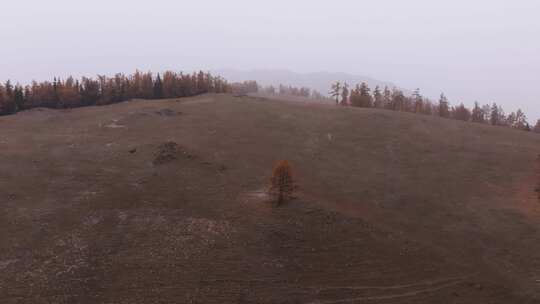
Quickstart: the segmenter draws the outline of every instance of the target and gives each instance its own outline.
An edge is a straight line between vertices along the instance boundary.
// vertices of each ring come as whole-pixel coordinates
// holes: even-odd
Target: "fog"
[[[182,70],[205,69],[288,69],[300,72],[331,71],[363,75],[390,82],[407,89],[421,88],[425,95],[436,96],[443,90],[453,103],[464,102],[469,105],[474,101],[500,103],[508,111],[523,108],[531,121],[540,118],[540,98],[537,93],[540,75],[540,20],[537,16],[540,9],[540,1],[534,0],[464,0],[444,1],[422,0],[338,1],[279,0],[269,1],[243,0],[215,1],[204,0],[190,1],[128,1],[21,0],[3,2],[0,9],[0,80],[10,79],[24,83],[32,79],[43,80],[53,76],[109,74],[137,69],[158,71],[166,69]]]

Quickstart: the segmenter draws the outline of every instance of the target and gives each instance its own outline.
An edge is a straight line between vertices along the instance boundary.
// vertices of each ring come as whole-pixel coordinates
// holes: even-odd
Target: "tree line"
[[[252,93],[259,93],[267,95],[281,96],[298,97],[302,97],[314,99],[328,99],[328,97],[315,90],[305,87],[297,87],[289,85],[285,85],[281,84],[276,87],[272,85],[266,86],[261,86],[257,81],[251,80],[250,81],[238,82],[232,84],[231,87],[234,94],[244,95]]]
[[[170,71],[155,76],[150,72],[143,72],[138,71],[129,75],[119,73],[112,77],[100,76],[96,78],[83,77],[78,80],[71,76],[65,79],[56,78],[52,81],[38,82],[34,81],[28,85],[12,84],[9,80],[0,86],[0,115],[14,114],[19,111],[39,107],[55,108],[60,109],[96,105],[103,105],[121,102],[132,99],[154,99],[187,97],[207,93],[227,93],[232,92],[232,85],[222,78],[201,71],[190,74],[178,73]]]
[[[28,85],[12,84],[9,80],[0,85],[0,115],[14,114],[19,111],[39,107],[55,108],[59,109],[111,104],[133,99],[154,99],[187,97],[208,93],[227,93],[244,94],[258,92],[273,95],[296,96],[319,99],[327,99],[327,97],[318,92],[305,87],[297,87],[281,85],[277,86],[260,87],[255,80],[229,84],[224,78],[201,71],[188,74],[180,72],[167,71],[155,76],[150,72],[137,71],[129,75],[120,73],[110,77],[99,75],[95,78],[87,77],[76,79],[70,76],[65,79],[56,78],[52,81],[34,82]],[[461,103],[453,107],[443,93],[437,103],[421,95],[420,90],[416,90],[409,97],[400,89],[386,87],[382,89],[378,86],[373,90],[365,83],[358,84],[351,89],[347,83],[335,82],[331,87],[329,94],[337,105],[371,108],[376,108],[438,116],[445,118],[516,128],[522,130],[540,132],[540,119],[533,128],[527,121],[527,117],[521,109],[507,114],[497,103],[481,105],[476,101],[472,109]]]
[[[259,92],[269,95],[293,96],[298,97],[302,97],[316,99],[327,99],[327,97],[323,95],[319,92],[306,87],[297,87],[289,85],[288,86],[281,84],[277,87],[271,86],[261,87],[259,88]]]
[[[351,89],[347,83],[335,82],[331,87],[329,94],[335,101],[337,105],[370,108],[375,108],[437,116],[445,118],[493,125],[510,127],[526,131],[534,131],[540,133],[540,120],[538,120],[535,126],[531,127],[524,112],[520,109],[507,115],[499,104],[494,103],[481,105],[475,101],[473,108],[468,108],[462,103],[452,106],[445,95],[441,94],[438,102],[434,102],[428,98],[422,96],[418,88],[408,97],[403,91],[396,88],[391,89],[386,86],[382,89],[377,85],[373,90],[365,83],[358,84]]]

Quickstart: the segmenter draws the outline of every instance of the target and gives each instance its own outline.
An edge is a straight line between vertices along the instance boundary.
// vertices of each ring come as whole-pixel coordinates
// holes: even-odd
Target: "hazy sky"
[[[179,70],[233,68],[284,68],[300,72],[335,71],[364,75],[392,82],[407,89],[421,88],[427,95],[437,95],[443,90],[453,102],[462,101],[470,104],[475,100],[501,103],[508,111],[522,107],[532,120],[540,117],[540,96],[537,89],[540,85],[540,0],[380,0],[376,1],[346,0],[321,1],[307,0],[227,0],[166,1],[108,0],[79,1],[75,0],[4,0],[0,8],[0,78],[26,82],[32,79],[44,80],[56,75],[90,75],[132,71],[136,69],[159,71],[165,69]]]

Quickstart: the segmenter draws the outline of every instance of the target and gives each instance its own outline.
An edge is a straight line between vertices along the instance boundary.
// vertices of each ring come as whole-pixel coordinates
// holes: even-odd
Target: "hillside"
[[[326,72],[299,73],[286,70],[261,69],[253,70],[246,70],[224,69],[215,71],[216,74],[224,76],[227,80],[240,82],[244,81],[255,80],[260,84],[264,86],[272,86],[277,87],[281,84],[288,86],[302,87],[306,87],[317,91],[324,95],[330,90],[331,84],[337,81],[346,82],[352,86],[364,82],[372,88],[378,86],[383,89],[386,85],[390,88],[398,88],[395,84],[360,75],[355,75],[346,73]],[[407,94],[411,92],[404,90]]]
[[[215,94],[189,98],[150,101],[138,100],[106,106],[63,110],[35,109],[0,118],[0,303],[444,303],[538,303],[540,298],[540,211],[536,193],[540,136],[528,132],[398,112]],[[287,158],[292,163],[299,186],[298,198],[282,207],[273,209],[263,193],[274,161]]]

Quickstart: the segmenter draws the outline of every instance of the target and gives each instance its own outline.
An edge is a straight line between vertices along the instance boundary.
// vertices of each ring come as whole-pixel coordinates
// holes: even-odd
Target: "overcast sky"
[[[523,107],[531,121],[540,117],[540,21],[540,1],[536,0],[379,0],[375,1],[347,0],[320,1],[310,0],[227,0],[168,1],[164,0],[97,0],[89,1],[67,0],[4,0],[0,8],[0,80],[10,79],[24,83],[32,79],[43,80],[53,76],[109,74],[117,72],[130,72],[138,69],[158,71],[166,69],[181,70],[235,68],[241,69],[264,68],[289,69],[300,72],[325,71],[345,72],[369,76],[394,83],[408,89],[421,88],[425,94],[432,96],[444,91],[454,103],[461,101],[470,104],[475,100],[485,103],[494,101],[503,105],[507,111]]]

